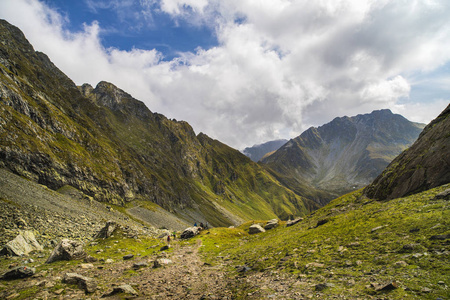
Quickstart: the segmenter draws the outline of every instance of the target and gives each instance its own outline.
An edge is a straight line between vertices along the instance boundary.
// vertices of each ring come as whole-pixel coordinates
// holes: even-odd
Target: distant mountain
[[[251,147],[248,147],[243,150],[243,153],[252,160],[252,161],[257,162],[261,159],[267,154],[268,154],[277,150],[289,140],[282,139],[271,141],[261,144],[255,145]]]
[[[437,118],[427,125],[415,143],[392,161],[382,174],[377,177],[374,182],[367,187],[364,192],[368,197],[380,200],[391,199],[397,198],[427,190],[450,182],[450,104]]]
[[[268,167],[277,178],[290,188],[302,195],[303,188],[298,188],[299,186],[310,185],[317,189],[330,193],[329,200],[334,197],[365,186],[373,181],[394,158],[413,143],[417,138],[425,125],[411,122],[400,115],[394,114],[389,110],[379,110],[371,113],[352,117],[338,117],[329,123],[317,128],[311,127],[298,137],[291,140],[270,156],[262,159],[261,163]]]
[[[91,199],[119,205],[134,201],[150,201],[190,223],[206,221],[215,226],[226,226],[250,219],[287,218],[294,215],[302,215],[317,207],[314,203],[297,195],[283,186],[263,168],[239,152],[201,133],[197,135],[188,123],[169,119],[162,115],[150,111],[145,105],[111,83],[100,82],[95,88],[87,84],[78,87],[50,61],[46,55],[35,51],[19,29],[0,19],[0,166],[55,190],[67,185],[73,186]]]

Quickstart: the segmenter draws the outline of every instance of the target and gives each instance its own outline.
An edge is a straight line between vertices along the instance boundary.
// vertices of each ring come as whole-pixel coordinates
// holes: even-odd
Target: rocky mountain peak
[[[401,116],[394,114],[389,109],[383,109],[367,114],[363,114],[352,117],[337,117],[330,122],[318,127],[312,127],[283,146],[276,152],[262,160],[264,164],[279,174],[290,188],[295,190],[297,185],[301,185],[307,183],[316,188],[330,192],[335,196],[348,192],[353,188],[361,188],[370,183],[375,177],[379,175],[392,159],[415,141],[424,125],[413,123]]]
[[[450,138],[449,134],[450,130],[450,104],[436,119],[426,126],[415,143],[392,161],[382,174],[377,177],[374,182],[365,189],[365,194],[369,197],[381,200],[392,199],[419,192],[448,183],[450,180]]]

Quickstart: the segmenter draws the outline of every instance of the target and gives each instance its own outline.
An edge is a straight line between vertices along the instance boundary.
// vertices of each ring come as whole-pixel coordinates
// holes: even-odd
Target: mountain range
[[[409,121],[400,115],[394,114],[389,110],[381,110],[366,114],[351,117],[338,117],[323,126],[310,128],[297,137],[284,144],[281,148],[261,160],[261,164],[267,167],[275,177],[297,193],[302,194],[304,189],[299,186],[309,185],[316,189],[329,194],[328,201],[347,192],[364,187],[373,181],[395,157],[412,144],[417,138],[425,125]],[[327,199],[321,199],[320,205],[326,204]]]
[[[263,158],[264,156],[277,150],[287,142],[289,141],[285,139],[280,139],[278,140],[270,141],[262,144],[254,145],[251,147],[246,147],[242,152],[251,159],[255,162],[257,162]]]
[[[95,88],[87,84],[78,86],[56,67],[45,54],[35,51],[19,29],[2,20],[0,26],[0,167],[6,168],[17,174],[56,190],[65,186],[73,186],[90,199],[122,206],[133,201],[141,201],[154,204],[190,223],[203,221],[215,226],[233,225],[252,218],[287,218],[297,215],[302,215],[318,207],[314,202],[296,194],[284,186],[267,171],[236,150],[202,133],[196,134],[187,122],[171,120],[160,114],[151,112],[145,105],[111,83],[100,82]]]

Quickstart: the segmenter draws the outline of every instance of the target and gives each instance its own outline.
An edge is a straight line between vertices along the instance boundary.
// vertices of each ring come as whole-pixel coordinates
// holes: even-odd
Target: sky
[[[237,149],[276,139],[296,137],[311,126],[320,126],[338,117],[368,113],[378,109],[390,109],[412,121],[427,123],[436,117],[450,102],[450,1],[444,0],[159,0],[0,0],[0,17],[20,28],[36,50],[46,53],[53,62],[78,85],[88,83],[95,87],[102,80],[110,82],[145,103],[151,111],[161,113],[168,117],[189,122],[196,133],[203,132]]]

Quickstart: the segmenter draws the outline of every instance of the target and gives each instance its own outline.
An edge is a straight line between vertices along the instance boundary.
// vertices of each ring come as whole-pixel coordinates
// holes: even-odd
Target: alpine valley
[[[450,105],[427,126],[411,122],[387,109],[352,117],[339,117],[321,127],[309,129],[296,138],[247,148],[245,152],[252,158],[202,133],[197,134],[187,122],[174,120],[150,111],[143,103],[113,84],[102,81],[94,87],[88,84],[78,86],[52,63],[45,54],[34,50],[20,30],[4,20],[0,22],[0,299],[370,299],[448,299],[450,283],[450,133]]]

